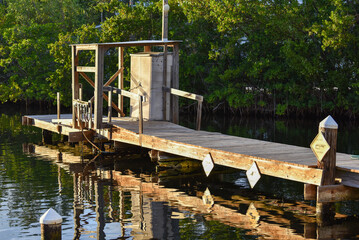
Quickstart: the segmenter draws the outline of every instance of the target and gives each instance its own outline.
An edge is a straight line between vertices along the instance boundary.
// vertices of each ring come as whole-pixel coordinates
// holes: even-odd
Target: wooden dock
[[[250,184],[254,186],[260,175],[267,175],[275,177],[305,183],[304,192],[305,199],[317,201],[317,212],[321,219],[328,219],[335,215],[325,216],[324,212],[333,212],[331,202],[359,199],[359,167],[358,160],[351,159],[350,155],[336,153],[337,130],[338,126],[332,118],[335,126],[327,125],[319,126],[318,140],[315,145],[316,157],[310,148],[299,147],[226,135],[212,132],[200,131],[203,96],[179,90],[179,46],[181,41],[164,39],[156,40],[125,42],[81,44],[72,44],[72,114],[60,114],[60,94],[58,94],[58,106],[57,115],[35,116],[23,116],[23,124],[35,126],[46,130],[68,136],[70,142],[88,141],[91,143],[93,138],[99,138],[118,144],[129,144],[148,149],[154,152],[162,152],[203,161],[206,174],[210,174],[211,168],[206,166],[219,165],[247,171]],[[178,96],[197,101],[197,112],[196,131],[178,125],[179,113]],[[124,63],[124,49],[130,47],[143,47],[144,51],[130,55],[130,84],[130,90],[125,90],[123,73],[125,68]],[[118,48],[118,68],[114,74],[104,73],[105,56],[111,53],[106,50],[111,48]],[[83,85],[80,81],[80,76],[82,81],[94,88],[93,96],[83,96]],[[85,63],[90,59],[80,59],[81,51],[86,51],[95,57],[95,64]],[[123,97],[130,98],[129,116],[125,118]],[[107,103],[107,117],[104,117],[104,109],[103,98]],[[110,85],[118,78],[117,88]],[[117,111],[118,117],[112,117],[113,109]],[[112,95],[117,96],[117,105],[113,100]],[[105,83],[105,75],[110,77]],[[86,65],[81,67],[79,63]],[[157,51],[162,48],[162,52]]]
[[[277,143],[226,135],[214,132],[197,131],[164,121],[143,121],[143,133],[139,134],[138,126],[139,122],[130,118],[113,118],[111,123],[108,127],[97,131],[89,130],[83,131],[88,137],[92,137],[96,136],[106,138],[110,141],[125,143],[189,158],[196,159],[201,161],[209,154],[211,155],[215,164],[238,169],[248,170],[253,162],[256,162],[261,174],[268,175],[276,177],[319,186],[322,178],[323,170],[316,168],[317,160],[311,149],[307,148]],[[69,136],[69,142],[77,142],[85,139],[81,130],[71,128],[71,114],[67,115],[62,115],[61,122],[59,125],[56,115],[28,116],[23,117],[23,124],[32,125],[50,131]],[[355,188],[359,188],[359,167],[358,160],[351,159],[351,155],[339,153],[337,153],[337,159],[336,178],[342,185]],[[102,119],[106,122],[107,118]]]

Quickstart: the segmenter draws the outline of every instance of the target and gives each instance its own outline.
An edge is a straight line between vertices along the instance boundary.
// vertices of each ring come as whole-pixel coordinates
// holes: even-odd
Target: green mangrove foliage
[[[235,113],[260,112],[280,115],[293,114],[320,114],[324,112],[353,115],[359,112],[357,105],[359,98],[358,65],[359,61],[357,52],[359,40],[358,23],[359,4],[355,1],[335,0],[252,0],[209,0],[205,1],[189,0],[170,0],[169,31],[170,39],[182,40],[180,55],[180,89],[198,93],[205,95],[207,110],[229,110]],[[161,22],[162,0],[123,1],[113,0],[94,0],[90,1],[70,0],[45,0],[41,1],[7,0],[0,3],[0,101],[37,100],[54,101],[56,91],[63,92],[65,104],[70,104],[71,66],[70,43],[79,43],[161,39]],[[116,54],[108,54],[106,62],[106,72],[113,73],[117,67]],[[125,57],[125,61],[127,81],[129,77],[129,58]],[[82,59],[91,60],[94,56],[86,55]],[[138,49],[127,49],[127,55]],[[92,94],[90,89],[88,95]]]

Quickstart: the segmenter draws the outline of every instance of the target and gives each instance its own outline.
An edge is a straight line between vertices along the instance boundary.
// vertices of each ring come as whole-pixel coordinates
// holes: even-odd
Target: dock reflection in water
[[[315,207],[300,201],[285,201],[255,194],[248,186],[245,180],[245,174],[237,171],[233,173],[215,174],[207,180],[203,173],[173,175],[170,171],[155,171],[154,165],[149,164],[149,160],[133,159],[129,160],[98,157],[89,162],[83,163],[81,158],[72,157],[68,158],[63,154],[60,163],[57,151],[38,145],[33,151],[38,154],[46,153],[47,157],[52,156],[57,159],[56,164],[70,172],[73,176],[74,239],[84,239],[88,238],[109,239],[209,239],[326,239],[357,236],[359,232],[357,219],[347,220],[347,215],[337,214],[337,221],[334,226],[318,227],[315,218]],[[61,191],[61,177],[59,176],[59,186]],[[284,181],[283,187],[290,182]],[[265,184],[258,188],[266,188]]]

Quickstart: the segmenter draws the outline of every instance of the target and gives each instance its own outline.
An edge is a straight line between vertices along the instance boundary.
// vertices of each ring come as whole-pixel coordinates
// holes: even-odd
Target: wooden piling
[[[326,117],[319,125],[319,133],[322,133],[325,139],[330,147],[329,151],[326,153],[322,160],[317,162],[317,167],[323,170],[323,175],[322,177],[321,186],[330,185],[334,185],[335,183],[336,154],[337,144],[337,135],[338,125],[331,116]],[[330,222],[334,220],[335,212],[333,203],[321,203],[317,202],[317,208],[316,206],[317,214],[317,220],[319,225],[325,225]],[[319,199],[318,195],[321,191],[317,191],[317,199]]]
[[[45,212],[41,217],[40,219],[41,229],[41,240],[60,240],[62,239],[61,226],[62,222],[62,218],[56,211],[51,208]]]

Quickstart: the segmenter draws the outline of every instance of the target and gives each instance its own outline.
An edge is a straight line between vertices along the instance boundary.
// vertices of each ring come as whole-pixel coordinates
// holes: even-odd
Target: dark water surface
[[[359,207],[357,202],[336,203],[336,221],[330,226],[317,226],[315,215],[315,202],[303,201],[303,184],[263,176],[254,189],[250,189],[244,172],[216,167],[208,179],[199,165],[192,162],[185,162],[169,168],[158,166],[150,161],[145,152],[125,153],[118,155],[95,156],[84,146],[69,146],[55,143],[56,146],[41,146],[41,130],[31,127],[21,126],[21,116],[16,114],[0,114],[0,239],[40,239],[40,229],[39,218],[50,207],[56,210],[63,218],[63,239],[285,239],[327,239],[336,238],[354,239],[359,236],[358,219]],[[203,130],[217,131],[233,135],[291,144],[308,147],[317,132],[318,122],[292,121],[275,121],[271,119],[228,119],[217,117],[203,121]],[[338,141],[338,151],[359,155],[358,124],[338,121],[339,126]],[[192,127],[193,118],[182,118],[181,125]],[[62,151],[62,162],[58,156]],[[60,138],[55,136],[54,141]]]

